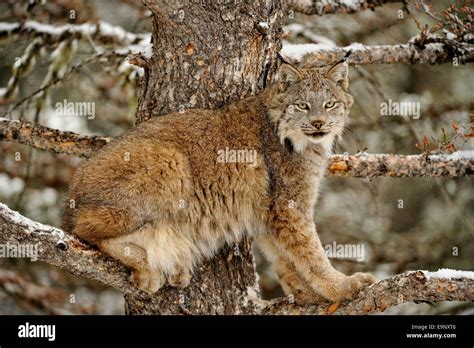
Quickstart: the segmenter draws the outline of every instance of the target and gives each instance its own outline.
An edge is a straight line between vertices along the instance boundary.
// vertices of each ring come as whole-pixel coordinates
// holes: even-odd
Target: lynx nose
[[[311,123],[313,127],[319,130],[320,129],[325,125],[325,122],[321,120],[314,120],[316,121],[312,121]]]

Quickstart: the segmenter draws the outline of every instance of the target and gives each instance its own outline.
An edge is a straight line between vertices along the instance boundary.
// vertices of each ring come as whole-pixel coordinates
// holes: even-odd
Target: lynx
[[[344,61],[328,68],[303,69],[284,63],[279,68],[277,82],[263,92],[217,110],[192,109],[152,119],[133,128],[103,148],[77,170],[70,185],[69,198],[75,202],[74,207],[66,206],[62,226],[124,264],[131,270],[133,280],[140,289],[153,294],[166,284],[176,287],[186,287],[190,282],[194,269],[203,258],[211,258],[223,245],[236,243],[244,236],[251,236],[270,262],[285,292],[301,302],[313,302],[323,298],[336,301],[352,297],[358,290],[374,281],[373,275],[362,273],[346,276],[332,267],[318,237],[313,217],[318,191],[333,144],[342,133],[353,99],[348,92],[348,64]],[[238,152],[252,155],[252,161],[239,160]]]

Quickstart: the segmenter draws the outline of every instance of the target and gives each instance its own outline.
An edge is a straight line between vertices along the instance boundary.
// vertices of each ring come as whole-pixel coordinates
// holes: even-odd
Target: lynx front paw
[[[369,273],[358,272],[348,277],[354,280],[351,280],[356,287],[356,291],[362,288],[372,284],[376,281],[375,277],[371,274]]]
[[[346,299],[350,299],[363,288],[375,282],[375,277],[368,273],[358,272],[350,276],[345,276],[342,281],[338,286],[334,294],[330,299],[334,301],[340,301]]]
[[[141,290],[150,294],[157,292],[164,284],[165,278],[161,272],[151,272],[148,270],[134,270],[132,273],[131,278],[134,284]]]

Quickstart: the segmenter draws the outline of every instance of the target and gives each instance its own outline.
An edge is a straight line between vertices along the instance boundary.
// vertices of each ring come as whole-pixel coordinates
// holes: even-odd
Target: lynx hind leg
[[[148,241],[147,234],[151,231],[145,227],[133,233],[115,238],[109,238],[101,241],[97,244],[101,250],[120,261],[129,268],[132,272],[131,278],[133,283],[140,289],[148,293],[155,293],[164,285],[165,277],[161,271],[151,267],[148,261],[148,257],[146,249],[146,245]]]
[[[148,260],[152,268],[159,269],[165,274],[169,285],[175,287],[183,288],[189,285],[193,268],[200,256],[199,250],[196,246],[196,244],[192,239],[187,237],[192,233],[186,230],[193,228],[183,225],[177,226],[173,223],[162,222],[154,227],[155,229],[150,240],[147,244]]]

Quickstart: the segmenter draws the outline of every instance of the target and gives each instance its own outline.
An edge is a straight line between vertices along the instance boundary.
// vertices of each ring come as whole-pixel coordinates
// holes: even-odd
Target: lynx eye
[[[296,104],[296,105],[299,109],[304,110],[309,110],[310,108],[308,104],[304,102],[299,102],[297,103]]]
[[[329,101],[325,103],[324,106],[327,109],[332,109],[336,104],[336,102],[334,101]]]

